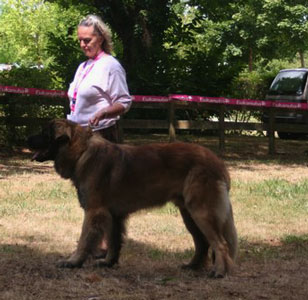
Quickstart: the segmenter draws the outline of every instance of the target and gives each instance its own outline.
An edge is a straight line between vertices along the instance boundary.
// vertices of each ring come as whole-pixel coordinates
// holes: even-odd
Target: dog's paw
[[[211,270],[208,274],[208,276],[209,278],[220,279],[225,277],[225,273],[224,275],[223,272],[216,272],[215,270]]]
[[[97,250],[93,251],[92,255],[94,259],[105,259],[107,255],[107,250],[103,249],[95,249]]]
[[[187,263],[189,264],[185,264],[181,265],[181,269],[184,270],[191,270],[196,271],[201,269],[202,268],[201,264]]]
[[[102,260],[97,260],[96,265],[97,267],[102,268],[110,268],[114,267],[114,265],[118,262],[108,261],[101,259]]]
[[[82,266],[82,262],[75,262],[68,260],[62,260],[58,261],[56,265],[58,266],[56,267],[63,268],[71,268],[69,269],[77,268],[81,268]]]

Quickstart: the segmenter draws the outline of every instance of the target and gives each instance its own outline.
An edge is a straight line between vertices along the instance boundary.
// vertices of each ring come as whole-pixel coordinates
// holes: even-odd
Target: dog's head
[[[70,143],[73,133],[78,125],[70,121],[63,119],[57,119],[49,122],[43,129],[39,134],[28,137],[28,145],[30,149],[36,151],[32,159],[39,162],[43,162],[49,160],[55,160],[60,148]]]

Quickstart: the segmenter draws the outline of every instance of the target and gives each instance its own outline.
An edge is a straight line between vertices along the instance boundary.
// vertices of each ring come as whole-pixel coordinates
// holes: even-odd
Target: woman
[[[111,55],[112,47],[111,35],[109,30],[105,23],[97,16],[93,15],[89,15],[80,22],[77,29],[77,34],[81,49],[88,58],[88,60],[80,64],[77,70],[73,81],[70,85],[68,93],[71,111],[67,118],[85,127],[90,126],[95,133],[113,142],[119,142],[119,136],[116,124],[122,114],[128,111],[131,105],[131,98],[128,90],[125,71],[117,60]],[[101,250],[93,254],[98,257],[105,256],[107,248],[106,242],[102,241]],[[82,191],[78,191],[79,202],[84,204]]]
[[[119,140],[116,123],[122,114],[128,111],[131,105],[131,97],[128,90],[125,71],[117,60],[111,55],[112,47],[111,35],[109,30],[105,23],[97,16],[93,15],[89,15],[79,23],[77,33],[81,49],[88,58],[88,60],[80,64],[76,72],[74,79],[69,88],[68,94],[70,101],[71,112],[68,116],[68,119],[76,122],[83,126],[91,126],[94,132],[101,134],[103,137],[113,142],[118,142]]]

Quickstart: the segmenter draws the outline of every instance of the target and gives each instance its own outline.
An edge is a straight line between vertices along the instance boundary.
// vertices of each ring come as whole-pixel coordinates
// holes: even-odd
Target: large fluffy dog
[[[70,178],[77,189],[80,203],[85,212],[84,220],[81,234],[77,249],[69,259],[61,262],[60,267],[80,267],[89,255],[98,245],[104,235],[108,242],[108,249],[104,265],[109,267],[118,262],[125,229],[125,220],[129,214],[141,209],[162,205],[171,200],[179,208],[185,224],[193,239],[195,247],[195,254],[191,261],[186,267],[195,268],[201,267],[207,257],[209,245],[213,249],[214,257],[214,263],[211,275],[215,277],[222,277],[228,272],[235,258],[237,247],[237,236],[233,218],[232,208],[229,198],[230,179],[226,168],[223,162],[209,150],[196,144],[182,143],[160,143],[137,146],[113,144],[93,134],[90,129],[85,129],[74,123],[66,120],[54,120],[49,123],[42,133],[29,138],[29,147],[35,151],[34,160],[41,162],[48,160],[54,161],[56,171],[64,178]]]

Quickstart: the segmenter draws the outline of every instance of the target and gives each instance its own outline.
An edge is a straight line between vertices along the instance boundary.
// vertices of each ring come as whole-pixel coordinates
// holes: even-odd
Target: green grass
[[[0,183],[0,190],[2,195],[1,200],[0,213],[0,217],[8,216],[12,216],[20,214],[27,214],[38,213],[45,214],[51,211],[58,211],[59,213],[63,212],[66,216],[71,213],[71,202],[76,200],[76,194],[74,189],[66,182],[54,181],[46,183],[44,182],[39,182],[28,188],[26,184],[16,189],[15,183],[7,181]]]
[[[262,182],[252,182],[234,181],[232,188],[232,198],[237,202],[241,204],[246,211],[260,218],[277,217],[285,219],[292,218],[299,216],[307,215],[308,211],[308,202],[307,198],[308,192],[308,180],[302,180],[296,183],[285,181],[287,180],[274,178],[261,181]]]
[[[299,244],[306,243],[308,246],[308,234],[305,234],[300,236],[292,235],[287,235],[282,238],[282,242],[286,244]]]
[[[172,203],[170,202],[165,205],[159,208],[156,208],[154,211],[155,213],[165,215],[171,215],[175,216],[179,215],[179,209]]]

